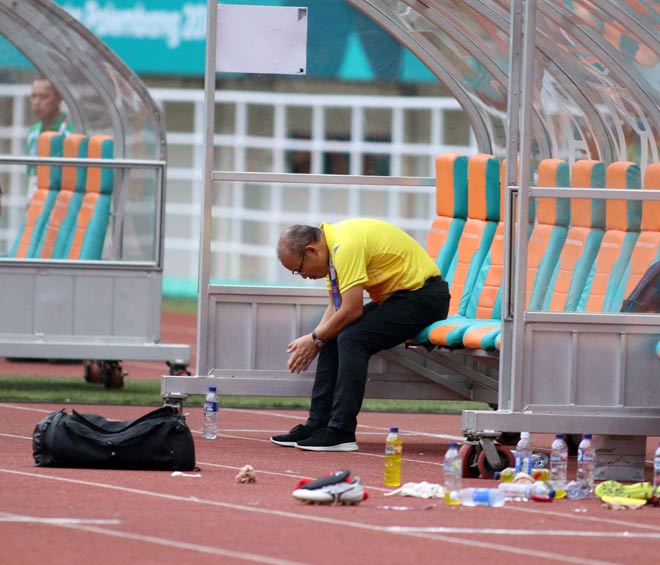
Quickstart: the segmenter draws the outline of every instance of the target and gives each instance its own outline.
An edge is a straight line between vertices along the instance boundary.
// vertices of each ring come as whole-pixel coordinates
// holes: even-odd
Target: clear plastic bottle
[[[499,507],[504,506],[506,500],[505,493],[501,490],[494,488],[464,488],[457,491],[456,496],[457,502],[464,506],[484,506]]]
[[[398,487],[401,483],[401,466],[403,443],[397,427],[391,427],[385,442],[385,456],[384,479],[384,486],[389,487]]]
[[[550,470],[544,467],[542,468],[534,468],[532,472],[532,478],[536,481],[550,481]]]
[[[565,484],[567,480],[568,447],[564,439],[564,434],[556,434],[555,439],[551,444],[550,463],[550,480],[554,482]]]
[[[653,488],[655,493],[656,489],[660,486],[660,443],[655,452],[653,464]]]
[[[588,484],[580,481],[572,481],[567,484],[564,491],[566,498],[573,500],[585,499],[589,497],[591,490]]]
[[[532,444],[530,434],[529,432],[521,432],[520,439],[517,444],[515,452],[515,469],[516,473],[522,472],[531,475],[533,466],[532,459]]]
[[[210,386],[207,392],[203,408],[203,419],[202,438],[207,439],[215,439],[217,435],[218,405],[217,388],[214,386]]]
[[[543,481],[537,481],[533,483],[500,483],[497,489],[503,492],[507,500],[516,501],[525,501],[529,500],[542,501],[549,501],[555,498],[555,491],[549,484]]]
[[[582,439],[578,447],[577,476],[577,482],[588,485],[589,489],[593,489],[594,481],[595,451],[591,440],[592,436],[591,434],[584,434]]]
[[[444,458],[443,466],[444,474],[444,489],[445,487],[444,500],[446,504],[461,504],[457,497],[457,493],[461,490],[462,484],[462,460],[459,451],[458,443],[450,443]]]
[[[510,483],[514,480],[516,473],[514,468],[509,467],[499,471],[495,471],[493,475],[495,480],[499,480],[504,483]]]

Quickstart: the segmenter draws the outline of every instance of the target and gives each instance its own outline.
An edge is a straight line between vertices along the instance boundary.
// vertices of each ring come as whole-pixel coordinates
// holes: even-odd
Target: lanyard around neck
[[[341,298],[339,290],[337,275],[331,257],[329,260],[329,275],[334,305],[336,310],[339,310],[341,303]]]

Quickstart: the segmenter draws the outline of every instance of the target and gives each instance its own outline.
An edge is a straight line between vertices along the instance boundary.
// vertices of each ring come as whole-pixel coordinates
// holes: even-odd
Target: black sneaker
[[[305,450],[316,451],[346,452],[359,450],[356,441],[355,434],[342,431],[334,428],[326,427],[316,431],[307,439],[301,440],[296,443],[295,447]]]
[[[310,438],[317,428],[315,428],[305,425],[299,424],[294,427],[286,434],[271,437],[270,441],[278,445],[288,447],[295,447],[297,442]]]

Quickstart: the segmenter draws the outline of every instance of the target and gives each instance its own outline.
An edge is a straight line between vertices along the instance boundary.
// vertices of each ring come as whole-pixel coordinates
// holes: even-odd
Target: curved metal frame
[[[626,67],[625,63],[618,54],[602,46],[601,42],[593,37],[593,32],[588,32],[571,22],[570,27],[571,33],[600,58],[607,63],[608,70],[617,80],[618,84],[624,84],[629,88],[635,99],[648,113],[647,118],[652,117],[658,132],[660,132],[660,110],[655,102],[644,88],[636,82],[635,78]],[[543,5],[552,13],[543,12],[559,25],[565,19],[565,15],[557,6],[547,3]],[[610,160],[616,152],[610,150]]]
[[[30,0],[29,4],[37,7],[38,11],[61,23],[59,27],[71,35],[68,44],[76,45],[75,41],[84,40],[85,46],[94,51],[97,55],[86,60],[78,55],[82,49],[69,47],[65,51],[68,58],[75,61],[75,67],[88,69],[85,75],[98,94],[102,94],[106,110],[110,112],[114,132],[125,132],[124,125],[130,118],[121,114],[117,109],[110,89],[95,78],[91,68],[100,61],[107,61],[112,68],[118,71],[128,85],[129,83],[144,106],[148,108],[154,123],[154,133],[158,140],[158,160],[166,160],[166,129],[160,111],[142,82],[110,49],[98,40],[91,32],[59,6],[48,0]],[[62,52],[62,37],[53,38],[36,22],[22,15],[29,2],[17,2],[10,0],[0,0],[0,12],[6,15],[0,19],[0,32],[8,38],[29,60],[39,62],[39,70],[58,87],[73,116],[83,127],[86,132],[85,119],[76,109],[76,98],[70,91],[70,86],[54,72],[46,59],[40,56],[38,50],[32,49],[29,40],[32,35],[24,33],[20,26],[14,24],[19,17],[23,28],[33,30],[32,36],[39,36],[49,41],[54,52]],[[115,140],[117,153],[126,157],[124,137]]]
[[[160,343],[163,249],[164,187],[167,149],[165,128],[160,111],[144,85],[132,71],[92,33],[60,7],[49,0],[0,0],[0,32],[60,90],[78,131],[89,134],[110,133],[115,141],[115,154],[124,158],[103,160],[2,156],[2,162],[18,164],[39,163],[106,165],[116,169],[113,211],[122,210],[121,198],[127,191],[128,175],[121,174],[124,169],[155,169],[153,201],[153,241],[146,261],[85,261],[0,259],[1,307],[7,315],[0,331],[0,355],[16,357],[165,360],[187,365],[190,359],[190,346]],[[121,235],[121,217],[114,222],[115,238]],[[143,135],[133,140],[138,127]],[[93,307],[95,316],[88,316]]]
[[[465,112],[472,127],[478,146],[482,152],[492,152],[492,142],[488,133],[488,127],[478,106],[460,83],[451,74],[446,67],[450,68],[453,66],[446,60],[444,66],[438,62],[437,54],[432,55],[430,49],[419,42],[417,38],[402,31],[398,21],[390,19],[387,14],[371,3],[374,0],[347,0],[354,6],[377,23],[416,55],[419,60],[425,64],[434,75],[438,77],[456,99]],[[441,61],[445,59],[440,57]]]

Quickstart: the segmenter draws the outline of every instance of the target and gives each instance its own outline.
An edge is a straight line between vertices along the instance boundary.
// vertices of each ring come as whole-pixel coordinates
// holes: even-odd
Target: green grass
[[[173,312],[177,313],[180,312],[197,314],[197,299],[185,298],[164,297],[162,303],[162,311],[167,312]]]
[[[162,404],[159,381],[126,379],[124,388],[118,389],[106,389],[103,385],[87,383],[81,378],[18,376],[6,375],[0,377],[0,402],[15,402],[77,404],[104,404],[157,406]],[[379,411],[425,413],[459,413],[464,409],[489,409],[488,404],[466,401],[366,399],[362,409],[366,411]],[[241,396],[225,396],[221,395],[221,406],[233,408],[259,408],[308,410],[310,399],[293,397]],[[202,395],[193,395],[186,400],[186,406],[200,406],[203,400]]]

